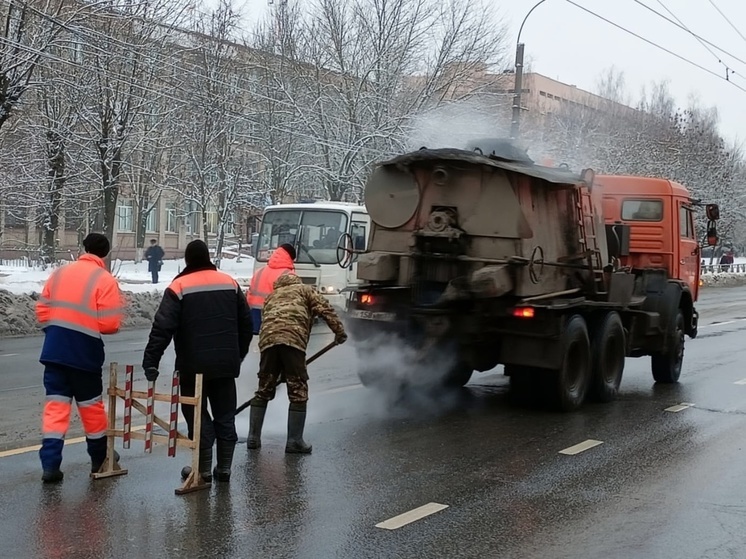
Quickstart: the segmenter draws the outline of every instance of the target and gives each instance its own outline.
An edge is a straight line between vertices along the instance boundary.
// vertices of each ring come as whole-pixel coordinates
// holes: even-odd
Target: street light
[[[514,94],[512,110],[511,135],[511,139],[516,139],[519,132],[519,124],[521,108],[521,97],[523,70],[523,66],[524,44],[520,42],[520,38],[522,31],[527,19],[536,8],[547,0],[539,0],[528,12],[524,18],[519,29],[517,40],[515,67],[515,73]]]

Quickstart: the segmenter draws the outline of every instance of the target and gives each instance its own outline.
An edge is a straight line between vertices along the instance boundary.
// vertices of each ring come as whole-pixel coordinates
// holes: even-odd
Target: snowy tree
[[[465,95],[471,91],[465,78],[501,59],[505,52],[505,35],[487,5],[475,2],[420,0],[319,0],[308,13],[297,13],[294,52],[299,63],[294,66],[301,87],[284,90],[287,100],[296,110],[301,126],[314,140],[310,155],[315,173],[330,199],[358,198],[372,161],[401,149],[408,133],[407,124],[413,114],[459,95]]]

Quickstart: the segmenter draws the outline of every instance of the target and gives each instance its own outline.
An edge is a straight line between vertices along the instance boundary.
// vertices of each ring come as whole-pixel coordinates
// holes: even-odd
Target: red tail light
[[[374,300],[373,296],[370,294],[365,293],[367,294],[361,294],[359,300],[361,304],[369,305],[373,304]]]
[[[517,318],[534,318],[535,314],[535,309],[532,307],[518,307],[513,310],[513,316]]]

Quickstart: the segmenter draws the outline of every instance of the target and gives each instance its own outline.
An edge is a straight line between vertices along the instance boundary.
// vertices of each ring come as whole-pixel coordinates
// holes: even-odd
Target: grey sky
[[[746,91],[739,90],[734,84],[746,89],[746,65],[713,49],[736,74],[731,76],[732,83],[699,69],[600,20],[563,0],[545,0],[526,21],[521,38],[526,46],[526,56],[532,70],[567,83],[593,91],[600,75],[612,65],[624,72],[629,92],[635,102],[643,86],[657,80],[668,80],[670,90],[680,105],[686,105],[690,95],[696,95],[703,105],[718,107],[721,131],[728,140],[739,141],[746,139]],[[639,5],[635,0],[573,0],[579,4],[725,78],[725,67],[689,33],[677,28]],[[660,2],[670,10],[692,31],[746,62],[746,42],[723,18],[708,0],[640,0],[645,4],[670,17]],[[508,26],[512,52],[521,22],[529,10],[539,0],[495,0],[499,12]],[[712,0],[745,37],[746,35],[746,3],[742,0]],[[244,0],[243,6],[249,21],[253,22],[267,13],[269,0]]]

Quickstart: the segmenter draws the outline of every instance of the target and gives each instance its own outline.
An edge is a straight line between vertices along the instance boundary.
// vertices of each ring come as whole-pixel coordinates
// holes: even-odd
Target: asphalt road
[[[237,450],[231,484],[180,497],[173,494],[188,455],[181,450],[174,461],[161,445],[149,456],[136,441],[127,452],[117,445],[128,474],[111,480],[90,481],[84,444],[69,444],[65,451],[65,481],[60,487],[42,487],[36,452],[0,453],[0,557],[185,557],[402,558],[406,557],[627,558],[722,558],[745,557],[746,457],[742,436],[746,426],[746,348],[746,288],[706,291],[701,301],[702,329],[696,341],[688,340],[681,383],[669,386],[654,386],[647,359],[628,359],[619,400],[610,404],[588,405],[574,414],[557,414],[511,404],[502,370],[476,375],[462,394],[394,403],[356,383],[352,348],[345,344],[311,364],[311,400],[306,439],[315,446],[311,456],[284,455],[287,401],[283,393],[270,406],[261,451]],[[20,418],[14,428],[24,432],[29,445],[37,442],[38,405],[34,396],[40,373],[37,338],[0,342],[0,431],[6,432],[14,409],[31,424],[24,426]],[[146,332],[123,333],[107,345],[111,359],[138,364]],[[375,525],[431,503],[448,507],[407,524]],[[251,354],[240,382],[241,400],[253,391],[256,354]],[[590,440],[601,443],[573,455],[560,452]],[[323,346],[329,336],[314,335],[313,349]],[[238,422],[245,435],[248,413]]]

